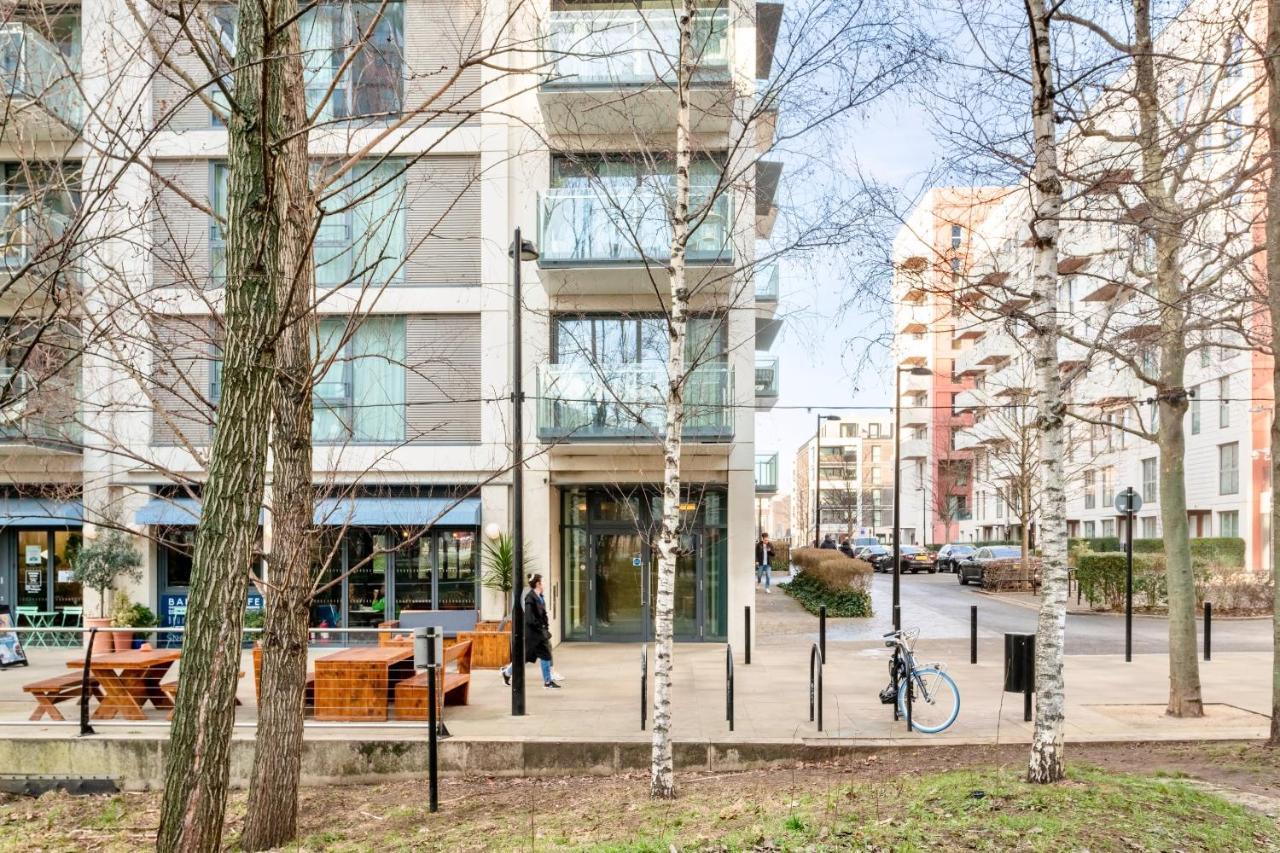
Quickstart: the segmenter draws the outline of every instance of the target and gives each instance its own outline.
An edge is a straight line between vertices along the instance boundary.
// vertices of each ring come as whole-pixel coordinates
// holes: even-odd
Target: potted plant
[[[242,644],[244,648],[252,648],[260,638],[260,631],[252,631],[248,629],[262,629],[265,625],[265,610],[260,608],[253,608],[246,611],[243,621],[243,627],[244,631]]]
[[[506,604],[501,622],[497,625],[497,630],[505,631],[509,615],[509,604],[514,581],[514,550],[512,537],[505,533],[500,533],[485,540],[483,546],[486,568],[482,577],[482,584],[485,588],[500,591]]]
[[[119,530],[110,530],[83,545],[72,558],[73,579],[83,586],[97,592],[99,603],[99,616],[86,618],[85,624],[87,628],[111,626],[113,620],[107,613],[108,599],[107,595],[118,579],[125,578],[138,582],[141,578],[142,558],[129,535]],[[106,652],[112,650],[113,642],[109,634],[104,632],[95,638],[95,651]]]
[[[113,625],[118,628],[153,628],[158,626],[159,622],[155,613],[146,605],[131,602],[127,594],[116,592],[116,606],[113,612]],[[120,631],[113,633],[114,650],[119,651],[126,651],[141,645],[136,632]]]

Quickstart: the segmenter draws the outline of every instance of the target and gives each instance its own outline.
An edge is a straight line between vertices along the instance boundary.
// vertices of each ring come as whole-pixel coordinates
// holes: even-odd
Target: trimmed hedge
[[[825,605],[829,616],[838,617],[868,617],[872,615],[869,587],[872,569],[869,563],[847,557],[837,550],[809,548],[794,548],[791,553],[792,562],[798,569],[796,576],[782,587],[810,613],[818,613],[820,606]]]
[[[1126,578],[1126,553],[1113,551],[1102,553],[1083,553],[1078,556],[1075,569],[1075,577],[1085,598],[1093,604],[1100,604],[1111,610],[1124,605]],[[1167,592],[1164,554],[1141,554],[1134,552],[1134,591],[1135,603],[1145,599],[1147,607],[1154,607],[1166,600]]]

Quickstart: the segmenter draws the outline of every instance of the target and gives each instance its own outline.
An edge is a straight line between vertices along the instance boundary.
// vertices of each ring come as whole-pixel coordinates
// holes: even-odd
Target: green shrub
[[[1206,537],[1190,539],[1192,557],[1194,561],[1205,564],[1213,564],[1226,567],[1236,567],[1243,568],[1245,564],[1245,542],[1243,538],[1235,537]]]
[[[811,613],[817,613],[820,606],[825,605],[829,616],[850,617],[868,617],[872,615],[869,585],[873,570],[869,563],[847,557],[836,549],[798,548],[791,551],[792,562],[799,570],[795,577],[784,586],[785,590]]]
[[[1112,551],[1100,553],[1080,553],[1076,560],[1075,577],[1083,595],[1090,603],[1103,606],[1108,609],[1115,609],[1123,606],[1125,597],[1126,575],[1126,554]],[[1136,603],[1145,602],[1146,607],[1154,607],[1164,602],[1167,592],[1164,555],[1158,554],[1134,554],[1134,597]]]
[[[1123,550],[1120,538],[1113,536],[1107,537],[1073,537],[1068,540],[1068,549],[1074,549],[1082,546],[1093,552],[1117,552]]]

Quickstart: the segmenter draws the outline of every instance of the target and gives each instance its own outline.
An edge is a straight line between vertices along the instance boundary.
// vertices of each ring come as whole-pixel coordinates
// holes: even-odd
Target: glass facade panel
[[[477,605],[476,595],[477,571],[474,532],[455,531],[436,533],[437,558],[439,571],[437,609],[475,609]]]

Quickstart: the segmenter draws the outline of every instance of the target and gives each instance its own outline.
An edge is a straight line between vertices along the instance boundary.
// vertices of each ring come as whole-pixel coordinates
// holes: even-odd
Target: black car
[[[959,564],[962,559],[973,554],[978,549],[974,545],[958,543],[945,544],[939,551],[936,562],[938,571],[954,572],[958,571]]]
[[[960,585],[967,585],[972,579],[983,585],[983,575],[985,567],[993,563],[1020,559],[1022,555],[1021,548],[1017,546],[986,546],[978,549],[972,554],[960,560],[957,573]]]
[[[874,546],[868,546],[862,550],[861,559],[871,563],[874,571],[879,572],[888,572],[892,564],[892,550],[883,545],[876,545]]]
[[[937,570],[934,555],[925,549],[917,546],[903,544],[900,548],[900,555],[901,571],[915,573],[923,571],[934,574]]]

